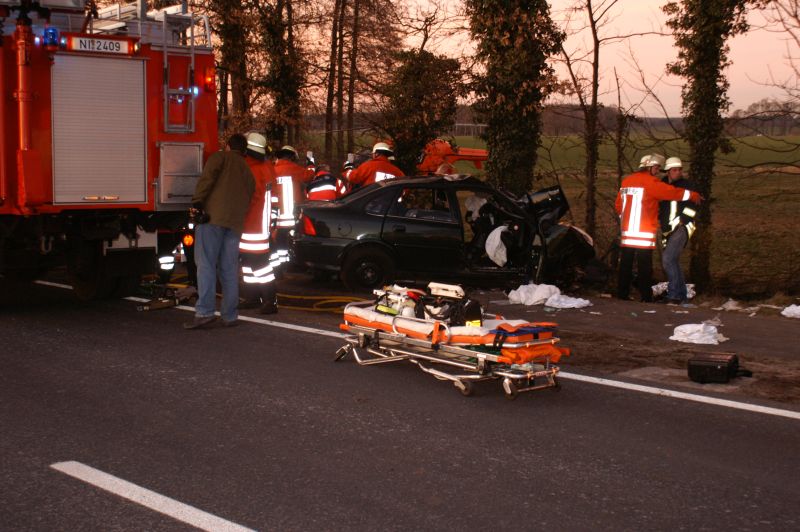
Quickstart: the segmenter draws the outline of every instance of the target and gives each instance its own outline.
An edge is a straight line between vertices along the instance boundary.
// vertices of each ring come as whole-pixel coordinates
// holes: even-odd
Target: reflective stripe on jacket
[[[664,201],[659,204],[659,220],[662,234],[666,237],[676,229],[681,224],[686,227],[689,239],[691,237],[696,228],[695,220],[697,212],[698,206],[694,203],[690,201],[678,201],[674,200],[668,202]],[[681,178],[669,184],[675,186],[692,190],[691,184],[687,179]]]
[[[261,161],[253,157],[247,156],[246,161],[255,178],[255,191],[251,199],[248,211],[245,219],[243,231],[239,246],[240,252],[249,253],[269,253],[269,245],[271,218],[271,197],[270,188],[275,178],[274,173],[274,167],[271,161]]]
[[[390,162],[386,156],[380,155],[373,159],[366,161],[353,170],[347,177],[351,184],[359,186],[366,186],[381,181],[404,176],[404,173]]]
[[[327,175],[314,180],[307,185],[307,199],[311,200],[326,201],[334,200],[338,196],[337,191],[337,181],[332,175]]]
[[[275,164],[276,185],[273,189],[273,194],[278,197],[278,213],[277,226],[280,228],[294,227],[294,208],[296,204],[301,202],[305,198],[303,188],[308,177],[308,173],[306,168],[286,159],[279,159]]]
[[[647,171],[640,171],[628,176],[623,180],[615,202],[616,211],[620,215],[621,229],[621,247],[627,247],[645,249],[654,249],[656,245],[656,233],[658,229],[658,217],[659,201],[666,200],[685,200],[700,198],[697,194],[685,189],[674,187],[659,180]]]

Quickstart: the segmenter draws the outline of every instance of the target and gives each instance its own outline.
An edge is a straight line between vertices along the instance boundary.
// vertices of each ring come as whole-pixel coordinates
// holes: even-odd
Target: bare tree
[[[332,17],[332,27],[330,43],[330,51],[327,82],[327,94],[325,110],[325,129],[324,152],[325,159],[329,161],[332,157],[333,143],[333,129],[335,88],[337,57],[341,56],[342,47],[340,25],[341,18],[340,13],[344,11],[346,0],[335,0],[334,3]]]
[[[584,126],[582,135],[585,157],[584,174],[586,191],[585,198],[585,226],[588,233],[594,237],[596,233],[597,189],[599,150],[602,139],[602,129],[599,119],[600,108],[601,52],[604,46],[655,32],[610,33],[605,30],[618,15],[621,8],[619,0],[577,0],[564,11],[566,15],[565,26],[567,37],[561,44],[560,52],[568,74],[568,93],[576,98],[584,120]],[[574,44],[586,34],[588,43]]]

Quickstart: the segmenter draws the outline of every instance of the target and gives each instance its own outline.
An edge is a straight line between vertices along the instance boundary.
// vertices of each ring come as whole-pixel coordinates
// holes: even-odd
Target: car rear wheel
[[[344,262],[342,270],[342,279],[347,286],[352,289],[370,289],[381,286],[392,279],[393,270],[391,257],[385,252],[379,249],[356,249],[347,256]]]

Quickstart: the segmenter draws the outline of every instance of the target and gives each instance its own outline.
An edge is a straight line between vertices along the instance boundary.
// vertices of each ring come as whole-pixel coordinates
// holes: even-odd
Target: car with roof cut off
[[[559,185],[517,198],[474,177],[452,175],[398,179],[379,182],[330,202],[309,202],[298,206],[291,250],[292,261],[317,273],[337,272],[347,286],[354,289],[371,289],[391,282],[424,283],[432,281],[455,282],[471,286],[496,286],[514,288],[525,282],[546,282],[560,284],[572,281],[576,273],[594,257],[593,239],[576,227],[559,221],[569,210],[567,199]]]

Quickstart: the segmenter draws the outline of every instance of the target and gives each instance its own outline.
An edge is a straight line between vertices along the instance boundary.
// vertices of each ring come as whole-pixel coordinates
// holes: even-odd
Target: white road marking
[[[239,315],[238,319],[242,321],[260,324],[274,327],[287,329],[319,335],[340,338],[344,338],[345,334],[319,329],[311,328],[304,326],[269,320],[247,316]],[[135,302],[144,303],[151,301],[147,299],[136,297],[125,297],[124,299]],[[193,312],[195,311],[194,307],[183,305],[178,305],[171,308]],[[219,311],[214,313],[219,316]]]
[[[588,376],[566,372],[559,372],[559,377],[565,379],[579,381],[667,397],[726,407],[758,413],[783,417],[800,420],[800,412],[774,408],[700,395],[660,388],[635,384],[609,379]],[[319,335],[338,338],[345,338],[344,334],[330,331],[240,315],[239,320],[270,326],[289,329]],[[43,281],[35,281],[40,284],[62,288],[71,289],[71,286]],[[173,308],[194,312],[194,307],[180,305]],[[136,302],[146,302],[150,300],[134,297],[128,297],[124,299]]]
[[[73,287],[69,285],[41,280],[37,280],[33,282],[40,285],[53,287],[71,290],[73,289]]]
[[[800,420],[800,412],[792,411],[733,401],[706,396],[641,385],[619,381],[564,372],[559,372],[558,377],[562,378],[613,387],[645,393],[725,407]]]
[[[242,526],[157,493],[76,461],[68,461],[51,464],[50,467],[65,474],[165,515],[203,530],[212,531],[251,531],[253,530]]]

